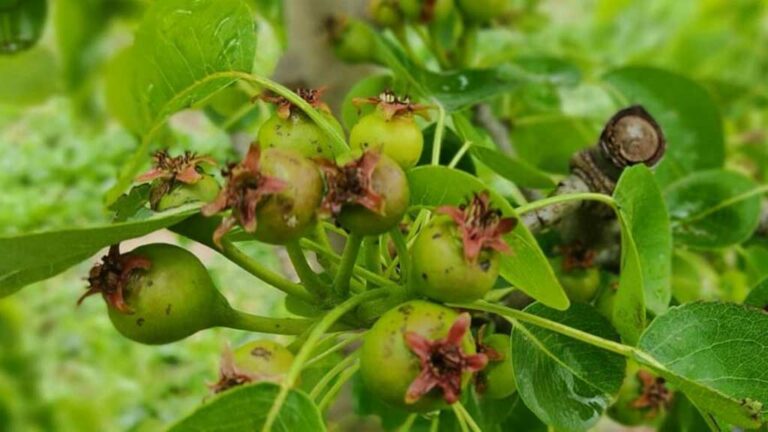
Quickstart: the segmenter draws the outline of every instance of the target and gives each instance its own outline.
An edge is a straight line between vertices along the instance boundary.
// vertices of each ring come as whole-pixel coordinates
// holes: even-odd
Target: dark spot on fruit
[[[255,357],[264,358],[262,359],[269,360],[272,356],[272,351],[266,348],[262,347],[256,347],[251,351],[251,355]]]
[[[168,315],[170,315],[172,307],[172,305],[170,304],[168,304],[165,310],[165,314]]]
[[[369,147],[369,143],[365,142],[363,143],[362,144],[363,148],[367,148]]]
[[[316,146],[316,151],[317,153],[321,153],[322,151],[322,147],[318,146],[317,148]]]
[[[413,310],[413,306],[411,305],[406,304],[399,307],[398,310],[401,314],[406,315],[406,316],[411,314]]]
[[[145,319],[144,318],[138,318],[136,322],[137,326],[142,327],[145,321]]]
[[[428,280],[428,275],[426,273],[422,273],[421,275],[424,280]]]
[[[479,265],[482,271],[486,272],[490,269],[491,265],[491,264],[490,260],[484,260],[480,262]]]
[[[452,272],[453,268],[454,267],[449,267],[445,269],[444,270],[444,274],[450,274]]]
[[[432,239],[438,239],[442,237],[442,234],[438,232],[438,233],[433,234]]]
[[[147,282],[147,286],[149,287],[153,286],[154,282],[152,280],[148,280]]]

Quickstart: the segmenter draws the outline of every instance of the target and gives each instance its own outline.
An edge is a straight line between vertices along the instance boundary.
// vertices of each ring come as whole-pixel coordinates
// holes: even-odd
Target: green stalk
[[[230,240],[222,239],[222,246],[221,253],[230,260],[259,279],[287,294],[296,296],[307,301],[313,302],[317,299],[302,286],[292,282],[275,272],[265,267],[252,258],[241,251],[230,241]]]
[[[417,420],[418,416],[417,414],[410,414],[406,419],[406,421],[401,426],[398,430],[398,432],[409,432],[411,429],[416,420]]]
[[[443,106],[439,103],[436,104],[438,111],[438,118],[436,124],[435,133],[433,143],[431,161],[431,165],[440,165],[440,158],[442,143],[443,136],[445,125],[445,120],[446,114]]]
[[[347,381],[360,369],[359,360],[341,374],[319,403],[318,408],[321,413],[327,410],[330,404]]]
[[[317,243],[307,239],[301,239],[301,245],[305,248],[321,254],[325,256],[334,263],[341,263],[341,257],[329,249],[325,248]],[[395,285],[394,282],[380,275],[371,272],[363,267],[355,266],[353,272],[358,276],[382,286]]]
[[[629,346],[599,337],[583,331],[522,311],[481,301],[473,303],[467,303],[451,304],[451,306],[474,310],[478,310],[493,313],[524,322],[559,333],[583,342],[614,353],[627,357],[635,357],[642,354],[642,353]],[[657,363],[651,357],[642,359],[647,362],[650,361]]]
[[[453,406],[455,411],[461,414],[456,415],[461,415],[469,428],[473,432],[483,432],[472,417],[461,403],[462,402],[457,402]]]
[[[298,335],[304,332],[314,324],[314,320],[304,319],[280,318],[263,317],[232,309],[221,318],[219,326],[234,329],[260,333],[287,335]]]
[[[324,375],[317,383],[309,393],[310,398],[317,399],[330,382],[338,375],[358,361],[357,355],[352,355],[345,358],[339,362]],[[310,362],[306,365],[309,366]]]
[[[349,294],[349,287],[350,281],[364,237],[357,234],[350,234],[345,245],[341,260],[340,266],[333,282],[333,287],[337,294],[342,298],[346,298]]]
[[[305,367],[308,367],[312,365],[321,361],[327,357],[341,350],[362,338],[365,333],[357,333],[352,336],[345,339],[323,352],[317,355],[311,360],[306,363]]]
[[[308,289],[314,294],[319,297],[325,297],[328,293],[328,287],[311,268],[308,263],[305,255],[297,240],[285,245],[286,250],[297,274],[304,285]]]
[[[451,407],[453,411],[459,425],[461,432],[469,432],[469,430],[465,419],[462,412],[459,410],[457,406],[456,405],[460,402],[455,402]]]
[[[516,208],[517,214],[522,214],[537,210],[548,206],[560,203],[574,201],[596,201],[601,202],[615,209],[617,208],[617,203],[611,196],[598,193],[577,193],[573,194],[567,194],[559,195],[539,200]]]
[[[408,249],[405,238],[399,228],[400,227],[394,227],[390,232],[390,236],[395,246],[397,253],[397,260],[393,260],[392,265],[393,267],[399,260],[400,268],[400,281],[407,281],[408,279],[410,261],[409,260]]]
[[[349,299],[330,311],[321,319],[316,323],[296,357],[288,373],[281,384],[281,388],[268,414],[264,425],[262,429],[263,432],[270,432],[287,397],[289,390],[293,387],[305,364],[311,355],[317,343],[323,336],[341,317],[355,308],[362,303],[388,294],[388,290],[384,289],[368,291]]]
[[[381,236],[371,236],[364,239],[362,247],[365,265],[365,268],[376,274],[381,274],[381,265],[380,246]]]

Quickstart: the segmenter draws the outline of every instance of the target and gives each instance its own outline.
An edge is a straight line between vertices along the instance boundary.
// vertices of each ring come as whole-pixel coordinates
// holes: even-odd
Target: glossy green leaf
[[[562,310],[568,308],[569,301],[557,279],[547,259],[533,236],[523,224],[518,224],[515,230],[504,237],[506,241],[512,249],[512,253],[501,257],[501,274],[503,278],[532,297],[551,307]],[[446,204],[457,205],[462,203],[475,192],[490,189],[476,177],[464,172],[441,166],[422,166],[409,171],[408,175],[411,192],[411,201],[413,205],[437,206]],[[493,191],[490,191],[493,204],[508,216],[516,216],[516,212],[509,203]]]
[[[656,182],[653,173],[644,165],[637,165],[624,171],[614,192],[614,197],[631,230],[640,261],[645,302],[647,308],[657,315],[665,312],[671,299],[672,237],[668,212],[661,191]]]
[[[191,2],[184,0],[168,0],[160,2],[155,2],[149,7],[137,32],[130,56],[125,59],[123,75],[128,92],[122,92],[121,97],[129,96],[135,100],[127,102],[134,109],[124,112],[134,116],[127,123],[138,127],[138,131],[143,137],[142,144],[125,166],[118,182],[107,194],[107,202],[112,203],[128,186],[145,158],[155,132],[169,116],[183,109],[199,105],[216,92],[235,82],[232,72],[250,72],[253,68],[256,45],[256,34],[253,30],[254,22],[251,10],[242,0],[202,0]]]
[[[0,254],[3,258],[0,262],[0,297],[8,296],[29,284],[55,275],[95,254],[103,248],[121,241],[142,236],[157,230],[170,226],[183,220],[198,211],[200,204],[192,204],[169,211],[157,214],[145,220],[127,222],[83,228],[37,233],[12,237],[0,238]]]
[[[207,432],[211,431],[224,432],[260,431],[264,425],[270,408],[280,389],[278,385],[270,383],[262,383],[254,385],[248,385],[230,390],[211,400],[189,416],[170,428],[169,432]],[[274,424],[272,432],[316,431],[321,432],[326,430],[321,414],[316,406],[307,395],[299,391],[291,390]]]
[[[724,159],[724,136],[722,120],[719,110],[713,99],[703,87],[687,78],[664,70],[647,67],[626,67],[609,72],[602,78],[621,95],[622,105],[641,104],[651,113],[661,126],[669,144],[664,158],[657,169],[657,176],[662,185],[666,185],[694,171],[722,167]]]
[[[623,341],[632,345],[636,344],[646,324],[646,310],[642,263],[631,227],[628,223],[627,218],[620,210],[619,219],[621,227],[621,261],[619,285],[614,302],[613,312],[611,321],[622,337]]]
[[[744,304],[756,307],[757,308],[762,309],[768,312],[768,277],[759,283],[752,289],[747,297],[744,302]]]
[[[538,188],[551,188],[556,185],[550,177],[524,161],[510,157],[494,149],[477,146],[473,146],[470,151],[473,157],[483,163],[496,173],[519,186],[519,187]]]
[[[636,358],[642,363],[656,370],[700,408],[733,425],[750,428],[758,427],[768,414],[768,314],[756,309],[733,304],[698,302],[672,308],[665,314],[656,318],[641,337],[638,347],[643,352]]]
[[[528,407],[544,422],[559,431],[586,431],[597,422],[618,393],[624,378],[626,361],[624,357],[598,348],[554,332],[526,324],[515,322],[512,338],[512,358],[519,395]],[[617,341],[618,336],[605,318],[589,305],[574,303],[569,310],[563,312],[550,309],[537,302],[524,310],[529,313],[572,327],[606,339]]]
[[[665,197],[670,213],[675,242],[689,247],[707,249],[720,248],[743,242],[751,236],[759,224],[760,210],[760,194],[768,192],[768,188],[764,186],[760,187],[755,182],[741,174],[728,171],[714,170],[692,174],[670,185],[665,191]]]

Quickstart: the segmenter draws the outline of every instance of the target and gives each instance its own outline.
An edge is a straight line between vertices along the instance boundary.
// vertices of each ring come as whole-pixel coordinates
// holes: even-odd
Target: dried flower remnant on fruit
[[[406,332],[404,336],[406,344],[419,359],[421,368],[421,372],[408,388],[405,397],[405,403],[413,404],[437,386],[442,390],[444,399],[449,404],[455,403],[459,398],[461,392],[462,376],[464,372],[476,372],[481,370],[487,365],[488,357],[484,354],[466,354],[461,347],[464,338],[469,328],[471,320],[469,313],[463,313],[454,322],[445,338],[436,340],[430,340],[415,332]]]
[[[149,171],[136,178],[136,182],[143,183],[158,180],[157,184],[153,185],[150,191],[150,206],[155,209],[161,198],[169,193],[179,184],[194,184],[202,179],[202,170],[200,166],[204,164],[215,166],[216,164],[215,160],[207,156],[200,156],[195,153],[187,151],[181,155],[174,157],[170,156],[167,150],[159,150],[153,156],[153,168]]]
[[[383,214],[384,198],[373,189],[372,175],[380,159],[380,153],[373,151],[366,151],[360,158],[341,166],[326,160],[319,160],[318,164],[325,177],[327,190],[321,206],[323,211],[337,217],[345,204],[358,204],[378,214]]]
[[[292,115],[302,113],[302,110],[286,98],[278,95],[263,95],[261,99],[277,106],[277,115],[283,119],[287,119]],[[328,88],[322,87],[317,89],[298,88],[295,93],[314,108],[325,112],[330,113],[330,109],[326,103],[321,100],[322,96]]]
[[[222,355],[219,373],[219,380],[208,387],[215,393],[220,393],[234,387],[255,382],[279,382],[280,376],[259,375],[240,370],[236,365],[233,352],[230,346],[226,345]]]
[[[121,255],[117,244],[110,247],[107,255],[102,257],[102,262],[92,267],[87,278],[89,285],[87,292],[81,296],[77,303],[79,305],[89,296],[101,293],[107,303],[119,311],[128,314],[132,312],[125,302],[124,289],[136,270],[147,270],[151,267],[151,263],[148,259],[129,253]]]
[[[463,204],[458,207],[444,206],[438,208],[437,212],[450,216],[459,228],[462,235],[465,258],[469,262],[475,262],[483,249],[490,249],[505,253],[509,253],[510,249],[502,236],[509,233],[517,226],[518,220],[513,217],[502,217],[501,211],[492,207],[490,201],[490,194],[486,191],[482,192],[474,194],[469,203]]]
[[[376,105],[382,112],[387,121],[395,117],[400,116],[410,116],[417,115],[429,120],[429,116],[428,112],[431,106],[422,104],[413,104],[408,96],[400,98],[393,92],[387,89],[377,97],[361,98],[353,98],[353,104],[358,107],[365,104],[369,104]]]
[[[256,210],[261,201],[266,197],[280,192],[286,188],[287,184],[281,179],[265,175],[260,168],[260,162],[261,150],[258,144],[252,144],[244,160],[237,164],[231,165],[222,172],[227,179],[226,185],[215,200],[202,208],[203,216],[211,216],[227,209],[231,209],[231,214],[223,219],[221,223],[214,233],[213,239],[215,244],[221,248],[221,238],[238,223],[248,233],[255,232],[257,225]]]
[[[476,344],[476,349],[477,353],[485,355],[487,358],[488,362],[500,362],[504,360],[504,356],[495,349],[485,343],[485,333],[487,329],[487,325],[483,325],[478,332]],[[475,374],[475,387],[480,394],[486,393],[487,385],[487,377],[483,374]]]
[[[567,245],[562,245],[558,248],[563,257],[562,264],[562,271],[569,272],[579,269],[588,269],[594,267],[594,261],[596,257],[596,251],[587,247],[579,240]]]
[[[655,418],[661,410],[669,408],[673,397],[672,393],[666,386],[665,378],[653,376],[649,371],[641,370],[637,374],[637,379],[642,383],[642,392],[640,396],[631,403],[632,407],[638,409],[648,409],[647,418]]]

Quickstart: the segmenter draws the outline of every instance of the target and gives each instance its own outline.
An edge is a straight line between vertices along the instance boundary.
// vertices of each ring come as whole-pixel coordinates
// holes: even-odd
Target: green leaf
[[[569,161],[573,154],[580,150],[595,144],[601,130],[598,125],[584,119],[556,114],[558,115],[534,115],[518,119],[513,125],[510,132],[510,137],[519,153],[520,158],[534,166],[545,171],[563,174],[569,173]]]
[[[633,236],[632,229],[623,213],[620,210],[618,215],[621,228],[621,261],[619,285],[614,302],[613,312],[611,321],[621,335],[624,342],[632,345],[636,344],[646,324],[646,316],[645,295],[643,279],[643,271],[640,256]]]
[[[743,242],[753,234],[759,223],[760,211],[760,195],[768,191],[768,187],[758,185],[750,179],[739,173],[719,170],[713,170],[692,174],[670,185],[665,191],[665,198],[671,215],[672,227],[676,242],[692,248],[708,249],[721,248]]]
[[[593,426],[612,402],[619,391],[624,378],[626,361],[624,357],[598,348],[560,334],[537,327],[515,322],[512,337],[512,358],[519,395],[525,403],[542,421],[560,431],[583,431]],[[578,329],[603,338],[618,341],[618,336],[607,321],[590,305],[575,303],[566,311],[555,311],[535,302],[524,310],[529,313]]]
[[[166,212],[156,214],[145,220],[120,223],[84,228],[38,233],[12,237],[0,238],[0,256],[4,257],[0,262],[0,298],[14,293],[26,285],[55,275],[95,254],[103,248],[127,239],[135,238],[172,225],[181,221],[198,211],[200,204],[192,204]]]
[[[558,309],[568,309],[569,301],[562,287],[559,283],[547,259],[533,236],[523,224],[518,224],[515,230],[504,237],[512,250],[512,254],[501,256],[501,274],[503,278],[532,297],[551,307]],[[441,166],[421,166],[409,171],[408,174],[411,191],[411,204],[416,205],[436,206],[441,205],[458,205],[466,201],[473,193],[489,189],[493,204],[507,216],[517,216],[515,211],[509,203],[474,176],[461,171]]]
[[[473,69],[456,70],[448,72],[434,72],[412,63],[397,42],[388,37],[377,37],[378,56],[392,69],[397,80],[402,80],[411,91],[419,96],[435,98],[448,112],[457,111],[481,101],[488,99],[518,87],[523,83],[532,79],[521,70],[514,68]]]
[[[671,299],[672,245],[672,237],[668,212],[661,191],[656,182],[653,173],[643,164],[625,170],[618,183],[614,193],[614,197],[631,231],[636,246],[642,273],[642,280],[646,307],[657,315],[665,312]]]
[[[270,408],[280,389],[278,385],[270,383],[261,383],[254,385],[248,385],[229,390],[207,403],[190,415],[172,427],[169,432],[206,432],[213,431],[222,432],[261,431]],[[299,391],[291,390],[272,428],[272,432],[322,431],[326,430],[321,414],[316,406],[307,395]]]
[[[747,297],[744,302],[744,304],[752,306],[764,310],[768,313],[768,277],[759,283],[752,289]]]
[[[144,208],[149,213],[149,209],[145,205],[149,202],[151,186],[148,182],[134,187],[126,194],[124,194],[107,209],[114,212],[115,214],[113,222],[122,222],[131,218]]]
[[[647,67],[626,67],[609,72],[602,78],[623,96],[622,104],[641,104],[651,113],[661,126],[669,144],[665,156],[656,171],[660,184],[665,185],[690,173],[695,171],[722,167],[725,155],[723,126],[720,112],[712,98],[703,87],[687,78],[664,70]]]
[[[549,176],[523,161],[518,159],[512,158],[494,149],[477,146],[472,146],[470,152],[476,159],[485,164],[489,168],[501,176],[521,187],[536,188],[551,188],[556,185]]]
[[[253,30],[254,22],[250,8],[240,0],[200,0],[193,2],[185,0],[166,0],[161,2],[155,2],[149,7],[137,32],[134,44],[124,66],[125,85],[130,89],[130,95],[134,100],[126,103],[134,107],[139,107],[138,117],[128,122],[139,127],[138,131],[143,137],[142,143],[133,156],[126,164],[118,182],[107,194],[107,202],[111,203],[126,189],[145,158],[155,132],[161,127],[169,116],[181,110],[200,104],[216,92],[230,85],[234,80],[232,72],[250,72],[253,68],[256,45],[256,34]]]
[[[768,315],[759,310],[733,304],[698,302],[672,308],[665,314],[656,318],[643,334],[637,347],[644,352],[637,355],[637,360],[654,369],[688,397],[695,405],[733,425],[750,428],[758,427],[768,413]]]

